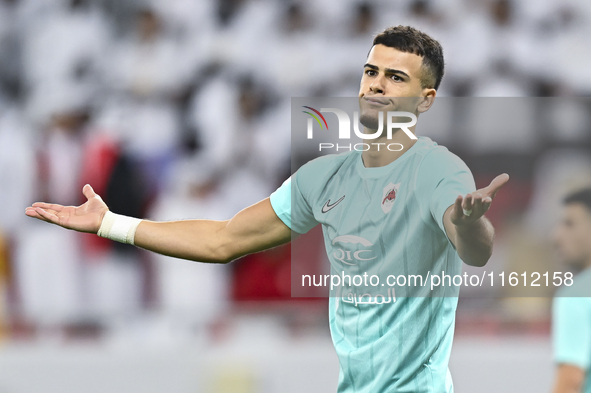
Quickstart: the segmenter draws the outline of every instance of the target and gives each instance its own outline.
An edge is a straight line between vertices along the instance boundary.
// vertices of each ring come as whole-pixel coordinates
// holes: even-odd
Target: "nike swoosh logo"
[[[326,213],[332,209],[342,201],[345,197],[345,195],[338,200],[332,204],[330,204],[330,199],[328,200],[322,208],[322,213]]]

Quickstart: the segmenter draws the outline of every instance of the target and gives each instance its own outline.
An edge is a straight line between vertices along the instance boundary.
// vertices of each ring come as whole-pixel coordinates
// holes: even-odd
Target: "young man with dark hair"
[[[243,255],[266,249],[290,241],[292,232],[305,233],[319,223],[323,226],[326,249],[333,269],[343,268],[333,252],[337,239],[362,239],[363,245],[371,248],[364,251],[367,270],[376,269],[381,274],[411,274],[424,276],[433,271],[460,274],[462,260],[470,265],[483,266],[491,256],[494,230],[484,214],[489,208],[496,193],[508,180],[508,174],[499,175],[488,187],[476,190],[471,173],[463,162],[445,148],[424,137],[410,138],[402,129],[396,129],[388,140],[385,132],[372,140],[371,149],[321,157],[305,164],[270,197],[241,211],[229,221],[193,220],[170,222],[152,222],[112,214],[88,184],[82,190],[88,201],[77,208],[36,202],[25,211],[27,215],[71,229],[93,233],[163,254],[201,262],[226,263]],[[329,310],[331,332],[340,363],[339,392],[453,392],[453,387],[447,366],[453,337],[457,296],[400,297],[389,303],[351,303],[338,296],[330,299]],[[375,134],[380,116],[389,111],[407,110],[417,116],[431,107],[443,74],[443,56],[440,44],[425,34],[410,27],[399,26],[385,30],[376,37],[365,64],[359,92],[360,119],[366,134]],[[354,255],[360,255],[355,242],[345,241],[338,245]],[[398,143],[404,147],[399,152],[379,148],[381,142]]]
[[[554,359],[557,366],[554,393],[591,393],[591,380],[588,376],[588,372],[591,365],[591,211],[591,187],[569,194],[564,200],[564,206],[563,217],[555,232],[555,242],[565,263],[571,266],[575,271],[582,271],[576,276],[573,286],[565,286],[558,291],[553,303],[553,331]]]
[[[372,48],[377,45],[382,45],[399,50],[399,51],[414,54],[422,58],[421,74],[420,79],[422,88],[429,88],[438,89],[444,74],[444,63],[443,50],[439,42],[435,40],[426,34],[408,26],[395,26],[387,29],[374,37]]]

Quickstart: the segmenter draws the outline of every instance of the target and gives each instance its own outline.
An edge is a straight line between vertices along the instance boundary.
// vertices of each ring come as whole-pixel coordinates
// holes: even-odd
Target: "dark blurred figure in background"
[[[21,60],[21,46],[18,22],[16,15],[18,7],[18,0],[2,0],[0,3],[0,101],[2,100],[2,96],[5,95],[10,99],[17,100],[21,98],[22,90],[22,83],[20,69],[22,65]]]
[[[355,7],[356,11],[356,15],[354,27],[354,34],[356,35],[371,34],[374,24],[375,19],[374,12],[375,14],[374,8],[370,3],[364,2],[365,3],[360,3]]]

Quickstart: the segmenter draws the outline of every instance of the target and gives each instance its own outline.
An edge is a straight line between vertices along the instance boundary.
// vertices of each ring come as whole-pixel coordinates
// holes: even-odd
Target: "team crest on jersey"
[[[383,193],[381,207],[384,213],[388,213],[392,208],[394,202],[400,185],[401,183],[394,184],[390,183],[383,189]]]

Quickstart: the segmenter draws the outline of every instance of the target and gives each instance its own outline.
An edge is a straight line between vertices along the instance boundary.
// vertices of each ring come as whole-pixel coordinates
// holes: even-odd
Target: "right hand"
[[[97,233],[101,225],[104,215],[109,210],[107,206],[98,194],[95,193],[91,186],[87,184],[83,188],[83,195],[87,198],[87,202],[77,207],[73,206],[64,206],[57,204],[52,204],[41,202],[36,202],[31,206],[26,208],[25,215],[35,218],[70,229],[82,232]]]

